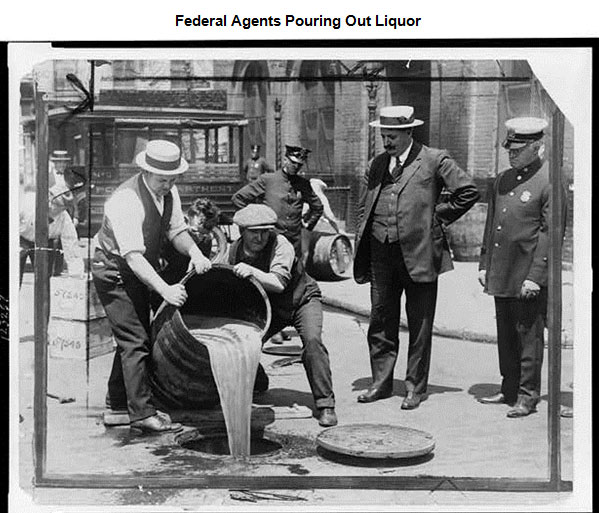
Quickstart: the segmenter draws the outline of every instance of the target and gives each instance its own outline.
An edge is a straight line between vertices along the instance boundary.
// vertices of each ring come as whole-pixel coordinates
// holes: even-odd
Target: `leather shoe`
[[[520,396],[514,408],[508,411],[507,417],[512,418],[517,418],[526,416],[536,411],[535,404],[534,400],[524,397]]]
[[[337,425],[338,421],[334,408],[326,407],[321,409],[320,408],[320,413],[318,421],[320,426],[328,427]]]
[[[410,391],[404,399],[401,405],[401,409],[410,410],[414,409],[418,407],[422,399],[421,395]]]
[[[357,401],[361,403],[368,403],[387,398],[391,396],[391,391],[382,391],[377,388],[370,388],[365,392],[359,395]]]
[[[183,428],[181,424],[171,422],[162,414],[158,414],[139,420],[131,422],[130,427],[135,430],[141,431],[143,433],[150,433],[157,434],[155,433],[176,432],[182,430]]]
[[[505,396],[503,393],[500,392],[493,395],[485,397],[482,397],[478,399],[479,402],[485,404],[503,404],[507,403],[509,404],[513,404],[513,402],[509,403],[510,402],[506,401]]]
[[[565,406],[561,408],[560,412],[560,416],[564,418],[572,418],[573,416],[573,410],[571,407],[567,407]]]

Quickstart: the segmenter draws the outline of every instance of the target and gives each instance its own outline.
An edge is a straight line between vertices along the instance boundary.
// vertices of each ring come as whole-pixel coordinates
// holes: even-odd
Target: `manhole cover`
[[[274,344],[263,347],[262,352],[273,355],[284,356],[300,356],[303,349],[301,345],[282,345]]]
[[[367,458],[389,459],[410,458],[425,455],[434,450],[435,444],[432,435],[423,431],[405,427],[380,424],[352,424],[330,428],[323,431],[317,437],[317,445],[327,450],[351,456]]]
[[[204,435],[194,434],[196,435],[181,437],[177,440],[180,446],[186,449],[207,454],[221,456],[226,456],[230,455],[228,443],[228,439],[226,435]],[[281,449],[281,444],[265,438],[252,437],[250,441],[250,456],[262,456],[271,454]]]

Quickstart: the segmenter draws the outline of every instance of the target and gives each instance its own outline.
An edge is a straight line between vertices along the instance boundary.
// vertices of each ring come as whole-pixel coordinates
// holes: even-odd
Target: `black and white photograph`
[[[450,46],[445,48],[313,46],[181,48],[55,48],[34,44],[9,45],[10,102],[11,492],[33,507],[143,507],[158,511],[340,508],[344,510],[438,508],[568,511],[572,495],[593,483],[589,474],[591,413],[590,332],[590,110],[591,49],[579,48]]]

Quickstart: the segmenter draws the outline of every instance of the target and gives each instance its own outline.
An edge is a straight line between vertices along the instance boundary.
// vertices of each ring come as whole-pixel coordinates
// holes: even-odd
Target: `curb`
[[[450,338],[480,343],[496,344],[496,336],[490,334],[470,331],[466,329],[457,329],[444,326],[433,326],[433,334],[440,337]],[[357,305],[349,302],[323,295],[322,302],[324,305],[350,313],[369,319],[370,315],[370,308]],[[562,334],[562,349],[573,349],[573,343],[566,334]],[[407,330],[407,324],[404,320],[400,320],[400,328]],[[545,347],[548,347],[546,342]]]

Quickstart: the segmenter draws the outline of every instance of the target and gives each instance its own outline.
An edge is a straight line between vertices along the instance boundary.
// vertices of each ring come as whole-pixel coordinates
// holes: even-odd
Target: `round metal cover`
[[[300,356],[303,349],[301,345],[287,345],[271,344],[263,347],[262,351],[267,354],[282,356]]]
[[[351,424],[326,429],[319,434],[316,441],[319,446],[330,451],[352,456],[366,458],[389,459],[412,458],[430,453],[436,447],[432,435],[423,431],[405,427],[381,424]]]

